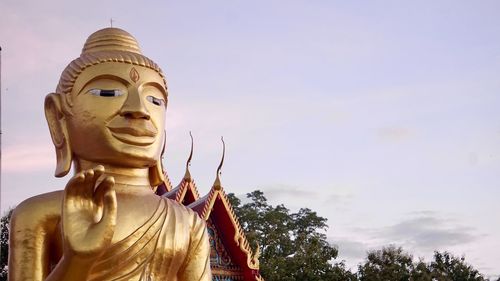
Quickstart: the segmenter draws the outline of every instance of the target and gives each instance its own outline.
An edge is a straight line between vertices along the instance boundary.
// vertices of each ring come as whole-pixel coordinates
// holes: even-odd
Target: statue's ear
[[[157,186],[161,184],[165,181],[165,177],[162,162],[163,155],[165,150],[166,142],[166,132],[164,132],[163,137],[163,148],[160,156],[159,157],[155,166],[149,168],[149,175],[150,183],[154,190],[156,190]]]
[[[45,113],[52,140],[55,147],[57,160],[55,175],[57,177],[63,177],[68,173],[71,167],[72,155],[67,130],[65,117],[62,112],[61,101],[61,95],[59,94],[51,93],[46,96],[45,101]]]

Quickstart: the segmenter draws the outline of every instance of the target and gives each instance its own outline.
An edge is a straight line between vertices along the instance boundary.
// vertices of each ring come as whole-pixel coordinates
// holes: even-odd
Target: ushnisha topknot
[[[88,67],[101,63],[108,62],[119,62],[146,67],[155,70],[163,79],[165,88],[167,88],[165,77],[160,67],[150,59],[143,55],[136,39],[130,33],[118,28],[105,28],[95,32],[89,36],[84,45],[81,55],[70,63],[61,74],[60,80],[56,89],[56,93],[62,94],[66,94],[70,93],[77,78],[82,71]]]
[[[82,55],[88,53],[104,51],[125,51],[134,53],[141,54],[140,48],[136,39],[132,35],[125,31],[121,29],[115,28],[104,28],[90,35],[86,41],[82,50]]]

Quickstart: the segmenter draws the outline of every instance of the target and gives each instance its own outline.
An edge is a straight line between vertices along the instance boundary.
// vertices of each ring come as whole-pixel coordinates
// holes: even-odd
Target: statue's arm
[[[193,213],[193,225],[191,231],[191,238],[188,252],[188,256],[180,272],[179,280],[184,281],[211,281],[212,279],[210,264],[210,247],[207,229],[205,222],[197,215]]]
[[[42,195],[31,198],[21,203],[14,211],[12,215],[10,224],[9,247],[9,272],[8,276],[10,281],[19,281],[32,280],[36,281],[49,280],[70,280],[75,281],[82,280],[86,280],[90,266],[92,266],[87,263],[66,257],[59,259],[61,253],[57,253],[60,249],[60,245],[55,245],[56,238],[60,233],[60,222],[61,194],[56,192]],[[56,264],[55,268],[51,269],[52,264]]]
[[[13,281],[24,280],[43,280],[47,275],[50,269],[50,259],[54,252],[51,242],[54,234],[57,230],[58,216],[60,204],[53,204],[57,199],[57,193],[52,193],[31,198],[18,205],[12,215],[10,224],[9,247],[9,280]]]
[[[64,191],[37,196],[29,199],[19,205],[15,210],[12,216],[11,222],[9,268],[9,281],[32,280],[58,281],[65,280],[74,281],[87,280],[91,269],[96,260],[110,244],[113,236],[116,223],[116,197],[114,189],[114,178],[106,177],[97,185],[97,180],[104,172],[104,167],[98,167],[78,173],[68,183]],[[63,245],[61,255],[54,254],[52,243],[58,235]],[[97,213],[102,216],[96,221]],[[51,269],[52,265],[56,266]]]

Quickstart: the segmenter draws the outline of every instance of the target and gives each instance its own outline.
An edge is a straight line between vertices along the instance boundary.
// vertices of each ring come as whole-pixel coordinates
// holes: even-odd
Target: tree
[[[260,260],[262,276],[268,280],[279,281],[308,280],[312,281],[319,280],[356,280],[355,275],[345,268],[345,263],[332,264],[331,261],[336,258],[338,253],[337,249],[328,243],[325,232],[327,228],[327,219],[319,216],[313,211],[307,208],[302,208],[296,213],[292,213],[283,205],[271,206],[262,192],[258,190],[247,194],[247,198],[251,199],[249,203],[241,205],[241,201],[232,194],[229,194],[229,198],[251,245],[260,248],[261,255]]]
[[[10,209],[0,220],[0,229],[1,227],[0,234],[0,281],[6,281],[8,273],[8,258],[9,236],[9,228],[10,218],[14,209]]]
[[[360,264],[358,270],[358,276],[360,281],[384,281],[388,280],[401,281],[405,280],[414,281],[488,281],[475,269],[470,265],[466,263],[464,257],[459,258],[454,256],[447,252],[435,252],[433,261],[429,263],[425,263],[421,258],[418,262],[413,262],[413,258],[400,247],[389,246],[376,251],[372,251],[368,252],[366,260],[364,264]]]
[[[439,281],[485,281],[486,279],[475,269],[470,265],[465,262],[465,257],[456,257],[447,252],[442,253],[437,251],[434,254],[434,260],[430,264],[430,268],[432,273],[432,277]]]
[[[413,257],[409,254],[403,251],[401,247],[396,248],[394,245],[382,248],[381,250],[372,251],[368,252],[366,260],[364,264],[360,264],[358,268],[358,276],[360,281],[377,281],[381,280],[404,281],[410,280],[412,269],[413,271]]]
[[[353,273],[348,269],[346,269],[344,260],[340,262],[336,263],[335,263],[332,268],[332,269],[328,271],[325,275],[325,279],[323,280],[336,281],[358,281],[357,275]]]
[[[413,268],[411,272],[411,280],[414,281],[430,281],[432,280],[432,276],[431,272],[430,267],[429,265],[425,263],[423,259],[420,259],[419,261],[413,264]]]

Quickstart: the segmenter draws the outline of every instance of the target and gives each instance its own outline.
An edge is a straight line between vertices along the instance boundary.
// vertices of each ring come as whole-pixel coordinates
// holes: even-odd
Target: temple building
[[[250,246],[231,204],[221,184],[219,176],[223,161],[224,155],[217,171],[217,176],[215,181],[208,194],[200,198],[200,196],[195,183],[189,171],[189,167],[192,156],[192,146],[191,153],[186,165],[186,172],[180,183],[174,189],[167,177],[165,183],[158,188],[157,193],[181,204],[193,210],[202,218],[206,221],[211,246],[210,259],[213,281],[234,281],[238,280],[251,281],[264,281],[259,272],[259,249],[254,253]]]

